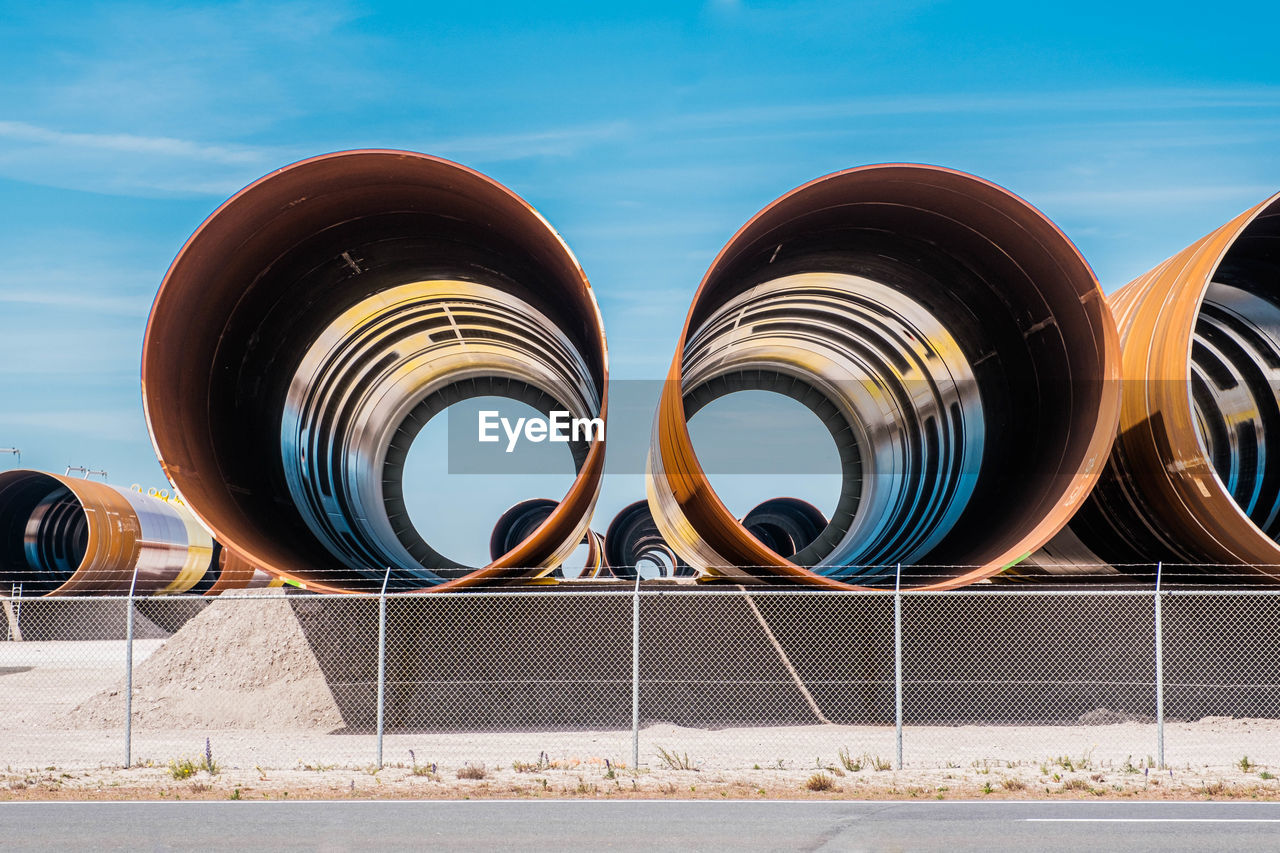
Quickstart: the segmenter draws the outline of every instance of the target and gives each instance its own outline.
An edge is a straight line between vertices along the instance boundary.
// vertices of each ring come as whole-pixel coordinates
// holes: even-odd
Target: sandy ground
[[[254,715],[252,703],[223,720],[135,714],[130,755],[134,768],[122,770],[127,748],[119,716],[77,710],[123,699],[123,649],[119,642],[0,643],[0,799],[183,797],[654,797],[1005,797],[1280,798],[1280,721],[1215,718],[1166,725],[1166,769],[1158,770],[1156,726],[1132,722],[1087,726],[906,726],[903,735],[905,770],[893,770],[896,746],[893,728],[826,725],[705,730],[656,723],[641,730],[639,766],[633,767],[630,731],[389,733],[384,742],[384,770],[376,770],[376,738],[334,730],[331,719],[299,706],[296,713],[271,715],[271,725],[244,725]],[[135,642],[135,681],[166,664],[160,640]],[[176,779],[170,767],[202,761],[207,741],[218,773],[201,770],[189,779]],[[216,706],[227,699],[215,684],[204,684],[205,695],[192,688],[191,702]],[[262,680],[257,671],[240,675],[245,684]]]
[[[417,755],[418,764],[397,762],[380,769],[308,765],[287,769],[216,767],[214,774],[202,769],[184,779],[169,765],[148,765],[127,770],[106,768],[69,770],[55,766],[0,771],[0,800],[205,799],[315,799],[370,798],[437,799],[490,798],[936,799],[1280,800],[1280,780],[1266,770],[1234,768],[1213,773],[1178,770],[1157,771],[1134,767],[1107,769],[1092,767],[1026,764],[945,769],[876,770],[865,765],[859,770],[845,769],[840,762],[822,767],[774,767],[736,771],[684,770],[665,765],[631,770],[594,757],[541,760],[497,767],[485,764],[446,765]]]

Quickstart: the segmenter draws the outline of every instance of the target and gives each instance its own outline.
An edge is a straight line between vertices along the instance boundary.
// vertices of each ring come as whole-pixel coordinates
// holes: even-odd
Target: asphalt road
[[[228,802],[0,803],[0,849],[184,850],[189,849],[286,850],[414,849],[601,850],[639,849],[702,850],[1009,850],[1070,849],[1152,851],[1249,849],[1268,850],[1280,848],[1280,803],[934,802],[496,801],[431,802],[381,801],[299,802]]]

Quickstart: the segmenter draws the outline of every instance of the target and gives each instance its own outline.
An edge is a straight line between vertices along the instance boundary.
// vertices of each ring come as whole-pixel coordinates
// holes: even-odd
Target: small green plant
[[[814,774],[807,779],[805,783],[806,789],[817,792],[829,791],[835,789],[835,781],[833,777],[825,772],[820,772]]]
[[[177,780],[184,780],[192,777],[199,771],[199,766],[196,761],[189,758],[171,759],[168,765],[171,776]]]
[[[194,777],[201,769],[212,775],[217,775],[220,771],[220,767],[213,757],[210,741],[207,737],[204,754],[195,758],[187,758],[171,759],[168,763],[169,772],[174,779],[182,780]]]
[[[484,764],[476,766],[468,763],[458,770],[456,774],[458,779],[477,780],[481,780],[486,778],[487,774]]]
[[[889,760],[880,758],[879,756],[872,756],[868,755],[867,757],[870,765],[875,771],[887,771],[892,769],[892,765]]]
[[[604,778],[609,779],[616,779],[616,773],[609,760],[610,759],[605,759],[606,773],[604,774]]]
[[[306,771],[323,772],[335,769],[336,765],[332,764],[325,764],[317,762],[313,764],[304,764],[302,769]]]
[[[814,768],[815,770],[826,771],[834,776],[841,777],[845,776],[845,772],[837,766],[823,763],[820,757],[816,757]]]
[[[237,786],[233,791],[229,797],[230,800],[237,800],[237,801],[242,799],[241,793],[241,789]]]
[[[1236,763],[1242,772],[1247,773],[1257,769],[1257,765],[1255,762],[1251,762],[1247,755],[1245,755]]]
[[[1276,778],[1274,774],[1264,770],[1259,772],[1259,778],[1265,780],[1270,780]]]
[[[422,764],[417,763],[415,751],[411,749],[409,751],[411,758],[411,774],[416,777],[427,777],[434,781],[439,781],[436,763]]]
[[[211,775],[217,775],[220,771],[219,766],[213,757],[210,740],[207,736],[206,740],[203,764],[202,768]]]
[[[534,772],[540,772],[551,767],[551,763],[545,751],[540,751],[538,759],[536,763],[523,762],[518,760],[513,762],[513,770],[519,773]]]
[[[1227,790],[1227,784],[1221,780],[1210,782],[1206,781],[1202,786],[1202,791],[1205,795],[1210,797],[1222,794]]]
[[[990,794],[994,792],[994,788],[989,780],[983,784],[982,791],[985,794]]]
[[[859,772],[863,766],[862,757],[854,758],[848,750],[842,747],[838,751],[838,757],[840,762],[844,769],[850,772]]]
[[[681,754],[668,751],[659,745],[658,749],[659,759],[670,769],[698,772],[698,768],[694,766],[693,762],[686,753]]]

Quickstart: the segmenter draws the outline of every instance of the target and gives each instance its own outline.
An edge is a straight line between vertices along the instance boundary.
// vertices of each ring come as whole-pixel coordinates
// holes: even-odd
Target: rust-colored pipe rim
[[[1280,578],[1280,546],[1239,504],[1212,461],[1193,398],[1193,378],[1198,370],[1192,347],[1212,342],[1201,337],[1201,321],[1212,290],[1224,278],[1257,291],[1273,308],[1280,300],[1275,288],[1276,263],[1270,260],[1272,281],[1259,282],[1249,266],[1280,245],[1280,197],[1279,193],[1254,206],[1114,293],[1110,298],[1123,346],[1124,380],[1119,435],[1102,484],[1071,527],[1087,545],[1104,558],[1118,563],[1163,561],[1206,565],[1206,571],[1247,572]]]
[[[25,594],[68,595],[179,594],[193,588],[211,571],[214,543],[184,506],[94,481],[39,471],[20,469],[0,472],[0,582],[22,586]]]
[[[919,585],[923,588],[952,588],[989,577],[1028,555],[1061,528],[1095,484],[1115,433],[1119,403],[1119,341],[1095,277],[1077,249],[1050,220],[1025,201],[990,182],[946,168],[893,163],[848,170],[817,179],[786,194],[755,215],[720,251],[700,284],[688,314],[659,405],[650,455],[649,499],[664,536],[688,559],[710,575],[795,582],[819,587],[853,589],[864,587],[831,578],[785,559],[756,541],[716,495],[696,457],[687,426],[682,369],[686,342],[724,299],[714,297],[748,256],[786,241],[778,232],[807,215],[818,220],[850,199],[836,197],[845,189],[855,197],[862,186],[880,185],[885,210],[892,214],[955,194],[968,200],[949,199],[953,211],[964,208],[979,221],[974,234],[989,227],[1011,235],[1019,250],[1026,250],[1042,268],[1061,273],[1059,305],[1080,334],[1080,354],[1079,386],[1089,398],[1088,412],[1072,422],[1073,434],[1058,473],[1041,493],[1035,511],[1022,519],[1019,527],[967,567],[943,569],[944,576]],[[960,232],[972,223],[959,216],[950,222]]]
[[[564,241],[526,201],[488,177],[450,161],[409,151],[367,150],[324,154],[284,167],[249,185],[219,207],[193,234],[171,265],[152,306],[142,357],[143,403],[153,444],[166,474],[190,507],[228,549],[246,562],[320,592],[371,588],[369,578],[341,577],[344,569],[307,542],[298,525],[274,527],[258,517],[282,492],[255,480],[250,464],[229,453],[222,404],[243,392],[227,390],[233,383],[214,372],[243,367],[232,347],[247,340],[270,351],[247,327],[268,322],[251,312],[281,310],[271,297],[289,293],[288,264],[321,257],[329,249],[306,243],[381,224],[382,218],[410,233],[394,237],[436,242],[466,261],[456,261],[468,271],[505,261],[511,266],[495,273],[502,282],[523,271],[530,274],[527,296],[560,319],[590,368],[599,398],[599,417],[607,417],[608,366],[601,315],[589,283]],[[546,572],[583,537],[603,474],[604,442],[593,442],[571,488],[542,525],[525,541],[485,567],[432,587],[440,590],[507,581]],[[426,234],[412,230],[419,221],[431,221],[437,229]],[[343,296],[333,302],[348,307],[357,300]],[[556,292],[534,292],[549,281]],[[433,268],[431,257],[417,266]]]

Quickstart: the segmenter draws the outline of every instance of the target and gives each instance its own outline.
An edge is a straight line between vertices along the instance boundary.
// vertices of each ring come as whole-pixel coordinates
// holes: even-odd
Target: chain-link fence
[[[212,748],[225,765],[246,768],[367,767],[425,761],[500,766],[609,761],[612,767],[786,768],[815,766],[937,768],[1050,762],[1118,768],[1227,767],[1241,760],[1280,767],[1280,593],[1262,590],[973,588],[951,592],[823,592],[647,583],[590,590],[327,596],[275,589],[205,598],[5,598],[0,661],[0,765],[84,767],[163,762]]]

